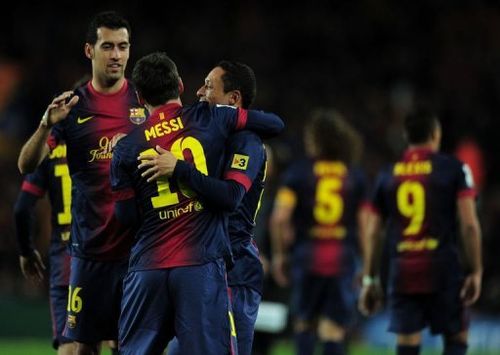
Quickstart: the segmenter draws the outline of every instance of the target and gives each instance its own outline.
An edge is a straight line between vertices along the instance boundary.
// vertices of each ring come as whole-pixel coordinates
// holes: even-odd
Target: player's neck
[[[163,104],[159,105],[153,106],[147,103],[145,103],[145,106],[149,112],[150,113],[151,113],[163,106],[170,104],[177,104],[181,106],[182,106],[182,103],[180,98],[175,98],[177,99],[173,99],[169,100]]]
[[[427,150],[435,152],[439,150],[439,148],[433,141],[429,141],[421,144],[413,144],[409,145],[408,150]]]
[[[113,94],[121,90],[126,80],[124,77],[123,77],[119,79],[111,85],[107,85],[103,83],[101,83],[96,77],[92,77],[92,87],[98,92],[102,94],[107,94],[105,95]]]

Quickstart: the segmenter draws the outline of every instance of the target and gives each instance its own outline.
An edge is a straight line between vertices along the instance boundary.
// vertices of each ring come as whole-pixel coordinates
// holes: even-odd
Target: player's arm
[[[74,96],[70,99],[73,94],[73,91],[67,91],[55,98],[47,108],[38,128],[35,132],[24,145],[21,150],[18,160],[18,167],[21,173],[23,174],[32,172],[39,166],[50,150],[47,142],[50,132],[51,127],[58,122],[66,118],[70,110],[79,100],[78,96]]]
[[[270,230],[272,254],[272,274],[277,284],[283,287],[288,285],[289,281],[287,273],[288,250],[294,239],[294,234],[292,222],[292,217],[297,201],[296,193],[291,189],[287,187],[281,187],[277,193],[273,209],[270,219]]]
[[[364,227],[360,229],[360,240],[363,262],[362,287],[358,305],[360,312],[366,316],[372,315],[381,307],[382,301],[382,296],[380,287],[378,274],[379,272],[378,268],[382,246],[381,229],[382,220],[379,214],[374,210],[364,208],[360,217]]]
[[[236,108],[225,106],[216,106],[213,108],[214,112],[214,117],[220,117],[228,126],[229,132],[231,132],[246,129],[254,132],[262,138],[270,138],[276,136],[282,132],[285,126],[283,120],[278,116],[272,113],[268,113],[261,111],[253,110],[249,110],[241,108]]]
[[[111,164],[110,177],[114,203],[115,201],[114,212],[115,216],[120,223],[126,226],[133,227],[139,225],[139,212],[135,195],[135,191],[132,187],[130,174],[128,173],[126,160],[123,155],[123,145],[120,141],[115,147]]]
[[[466,277],[463,287],[461,291],[461,296],[465,305],[469,306],[476,302],[480,295],[483,269],[482,262],[481,239],[481,230],[476,211],[476,204],[473,197],[468,196],[459,198],[457,202],[458,206],[458,212],[460,221],[461,233],[463,244],[468,261],[470,272]]]
[[[39,253],[34,247],[31,235],[33,220],[33,207],[36,203],[36,202],[43,194],[21,190],[17,198],[14,208],[14,217],[16,229],[16,237],[20,258],[20,267],[23,274],[26,278],[40,283],[44,278],[43,271],[45,270],[45,266]]]
[[[148,182],[154,181],[163,176],[172,178],[187,184],[195,192],[206,202],[211,206],[217,209],[227,211],[234,211],[241,201],[244,195],[249,190],[249,185],[245,185],[234,180],[222,180],[205,175],[196,169],[194,165],[182,160],[178,160],[171,152],[156,145],[157,155],[142,155],[137,159],[141,162],[138,166],[139,169],[146,169],[140,174],[144,177],[147,177]]]

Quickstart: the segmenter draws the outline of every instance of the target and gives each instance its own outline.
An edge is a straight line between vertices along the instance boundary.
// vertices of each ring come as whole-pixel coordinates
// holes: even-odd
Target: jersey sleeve
[[[388,212],[388,206],[386,206],[386,202],[384,194],[385,194],[385,186],[389,177],[387,171],[382,171],[377,177],[375,183],[371,196],[370,200],[366,206],[376,213],[385,217]]]
[[[300,170],[301,170],[299,165],[293,165],[287,169],[281,178],[281,181],[277,191],[275,201],[275,205],[277,205],[289,208],[294,208],[297,203],[297,198],[300,181],[298,180],[301,175]]]
[[[31,192],[21,189],[14,206],[14,218],[16,229],[16,239],[20,256],[21,255],[26,256],[30,256],[34,248],[31,234],[33,223],[33,214],[36,201],[43,195],[34,194]]]
[[[476,197],[476,191],[473,179],[472,171],[468,165],[464,163],[460,163],[460,167],[457,172],[458,178],[458,188],[457,190],[458,198],[469,197]]]
[[[227,158],[224,174],[224,179],[236,181],[244,187],[247,193],[265,161],[264,148],[262,142],[258,136],[243,131],[241,134],[237,134],[230,138],[229,144],[227,148]]]
[[[37,198],[43,197],[48,188],[50,176],[48,176],[49,172],[48,165],[48,157],[42,163],[33,173],[26,175],[21,186],[21,190],[25,192],[33,195],[39,197]]]
[[[121,201],[130,199],[135,196],[135,191],[133,188],[132,174],[131,176],[129,165],[136,163],[130,161],[129,155],[126,154],[126,143],[124,142],[127,138],[123,138],[116,146],[114,150],[111,165],[110,177],[113,194],[113,199],[116,201]]]
[[[48,138],[47,139],[47,144],[49,147],[51,151],[57,147],[63,141],[65,141],[65,131],[64,127],[66,123],[65,121],[70,117],[67,117],[66,119],[60,122],[59,122],[52,127]]]
[[[354,177],[356,194],[358,206],[358,209],[365,208],[370,208],[370,202],[369,193],[368,180],[366,175],[364,171],[358,168],[353,169],[354,173]]]
[[[282,132],[284,128],[284,123],[280,117],[272,113],[267,113],[260,111],[244,109],[221,105],[216,105],[211,108],[212,114],[219,123],[224,131],[229,133],[240,130],[246,129],[254,132],[263,138],[270,138],[275,136]]]

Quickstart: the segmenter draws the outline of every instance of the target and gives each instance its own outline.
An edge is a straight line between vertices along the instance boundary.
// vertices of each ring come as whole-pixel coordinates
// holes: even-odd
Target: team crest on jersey
[[[137,125],[139,125],[145,122],[146,118],[145,108],[130,108],[129,112],[130,112],[129,118],[131,122]]]
[[[231,168],[242,170],[246,170],[248,166],[249,156],[245,155],[238,154],[234,154],[233,157],[232,161]]]
[[[66,323],[67,327],[72,329],[76,327],[76,316],[74,315],[68,315],[67,317],[67,321]]]

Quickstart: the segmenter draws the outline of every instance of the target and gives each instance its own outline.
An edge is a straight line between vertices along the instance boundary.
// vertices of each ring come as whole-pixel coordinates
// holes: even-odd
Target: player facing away
[[[254,221],[263,191],[266,172],[266,153],[261,138],[253,132],[246,130],[231,134],[226,142],[226,151],[224,159],[224,170],[221,180],[203,174],[192,164],[180,161],[171,153],[158,148],[160,156],[150,156],[150,159],[143,158],[143,162],[140,167],[146,167],[145,176],[170,176],[177,164],[186,166],[183,176],[177,175],[178,179],[196,192],[205,207],[228,212],[228,227],[234,264],[227,274],[227,281],[230,288],[233,313],[236,330],[239,355],[251,355],[255,323],[261,298],[264,273],[257,246],[253,238]],[[254,72],[248,65],[231,61],[221,61],[208,73],[205,82],[197,92],[200,101],[205,101],[212,105],[227,105],[248,109],[254,100],[256,93],[256,81]],[[168,346],[168,355],[175,355],[179,353],[177,340],[175,338]],[[243,197],[241,201],[232,197],[236,194]]]
[[[71,180],[66,160],[66,144],[59,144],[34,172],[25,176],[14,209],[14,214],[20,257],[20,267],[25,277],[37,281],[43,281],[45,267],[39,253],[34,246],[31,236],[33,225],[32,215],[37,201],[48,193],[51,206],[51,236],[49,248],[49,296],[53,337],[53,346],[59,355],[73,354],[74,349],[73,341],[63,336],[63,332],[67,314],[66,310],[67,306],[70,265],[70,259],[67,248],[70,235],[71,213]]]
[[[285,173],[277,193],[275,204],[271,217],[271,233],[273,252],[273,275],[279,286],[285,286],[290,282],[285,267],[290,266],[292,286],[292,307],[297,354],[314,354],[316,335],[323,346],[323,354],[344,354],[344,338],[355,312],[355,264],[358,247],[358,233],[363,215],[363,207],[366,200],[366,179],[364,173],[354,165],[361,153],[361,140],[358,134],[338,112],[332,109],[319,109],[314,112],[306,123],[304,138],[307,158],[292,164]]]
[[[429,325],[432,334],[442,334],[444,342],[444,354],[449,355],[465,354],[467,347],[467,334],[468,324],[467,307],[473,304],[480,295],[482,271],[481,252],[481,233],[476,213],[475,194],[472,177],[468,166],[451,156],[439,153],[441,130],[437,115],[425,109],[419,109],[405,117],[405,130],[409,146],[400,159],[379,173],[372,200],[374,213],[369,213],[366,226],[364,268],[363,287],[359,305],[362,313],[372,314],[380,304],[380,292],[375,281],[380,226],[385,223],[389,253],[388,302],[390,313],[389,331],[397,333],[397,355],[418,354],[421,340],[421,330]],[[458,239],[460,234],[469,264],[465,270],[459,260]]]
[[[190,107],[182,107],[179,95],[183,88],[176,66],[165,53],[154,53],[140,59],[133,69],[133,79],[151,115],[146,125],[134,131],[118,142],[114,151],[111,180],[117,201],[116,212],[121,220],[138,221],[140,225],[131,254],[129,271],[124,283],[124,296],[120,321],[120,351],[124,354],[160,354],[175,335],[179,342],[179,351],[183,354],[228,354],[238,352],[230,338],[236,336],[229,302],[224,259],[229,259],[231,252],[223,211],[211,210],[181,178],[190,171],[188,164],[180,164],[184,160],[189,161],[200,171],[210,176],[221,176],[226,138],[234,131],[246,128],[269,135],[278,134],[283,128],[283,122],[276,115],[239,108],[212,106],[203,101]],[[138,156],[157,155],[156,146],[171,151],[179,160],[171,178],[163,178],[150,182],[144,177],[144,169],[138,169]],[[245,190],[235,184],[234,200],[240,200]]]
[[[54,148],[58,142],[64,140],[67,145],[67,159],[73,185],[72,194],[72,227],[70,249],[71,257],[71,270],[68,301],[68,315],[64,335],[78,342],[77,351],[82,354],[96,353],[98,343],[102,340],[117,339],[118,320],[121,300],[122,280],[126,273],[129,253],[135,230],[118,222],[114,215],[112,192],[109,179],[112,139],[119,134],[125,134],[146,120],[146,110],[139,104],[134,86],[123,77],[129,56],[130,40],[130,28],[127,21],[114,12],[98,13],[89,24],[85,54],[92,62],[92,79],[72,92],[66,92],[54,99],[49,106],[38,129],[22,149],[18,162],[21,172],[33,169],[49,150]]]

